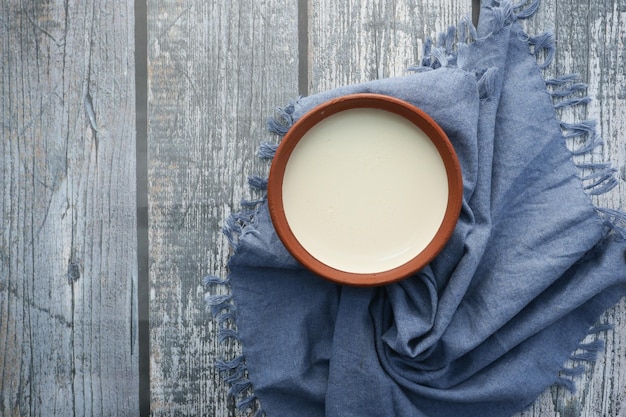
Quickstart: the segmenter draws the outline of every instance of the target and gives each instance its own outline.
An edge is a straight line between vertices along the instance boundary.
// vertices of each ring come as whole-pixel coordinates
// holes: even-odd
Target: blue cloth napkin
[[[602,345],[598,342],[579,344],[583,338],[607,327],[593,327],[602,312],[626,294],[626,246],[622,213],[595,207],[589,195],[609,190],[616,182],[606,164],[575,165],[573,155],[586,153],[599,144],[591,123],[560,124],[555,108],[584,104],[588,99],[576,95],[581,86],[570,76],[544,81],[539,68],[548,64],[555,49],[550,33],[532,37],[525,33],[517,21],[535,12],[538,1],[521,8],[506,2],[487,1],[483,6],[478,29],[465,22],[445,33],[434,46],[427,42],[423,63],[409,75],[340,88],[297,100],[281,110],[282,117],[269,123],[271,129],[284,135],[292,122],[317,105],[340,95],[363,92],[384,94],[403,99],[425,110],[446,131],[458,154],[463,173],[464,199],[460,218],[451,240],[429,266],[403,281],[383,287],[363,288],[336,285],[313,274],[298,264],[283,247],[273,228],[265,201],[248,202],[247,208],[230,218],[225,231],[234,246],[227,280],[207,279],[207,284],[226,283],[232,288],[232,296],[209,295],[208,302],[222,327],[222,338],[235,337],[242,341],[244,355],[217,363],[242,409],[260,402],[259,416],[326,416],[499,417],[512,415],[528,406],[552,383],[573,387],[571,375],[582,372],[584,365]],[[270,157],[276,146],[263,145],[260,156]],[[255,176],[250,183],[263,190],[267,182]],[[237,331],[231,329],[236,315]]]

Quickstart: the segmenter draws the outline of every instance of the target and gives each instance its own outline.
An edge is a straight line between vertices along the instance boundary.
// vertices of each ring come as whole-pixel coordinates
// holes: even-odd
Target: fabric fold
[[[524,409],[547,387],[562,380],[559,371],[604,310],[626,295],[626,242],[619,222],[626,219],[623,213],[595,208],[565,141],[572,127],[560,123],[548,90],[536,58],[545,49],[547,62],[551,59],[551,36],[529,37],[517,21],[533,14],[539,2],[533,1],[526,7],[493,1],[484,3],[478,28],[473,32],[466,24],[445,33],[435,47],[427,41],[423,65],[410,75],[347,86],[296,100],[281,111],[283,120],[270,122],[271,129],[284,135],[290,124],[317,105],[338,96],[361,92],[385,94],[410,102],[428,113],[447,133],[459,157],[463,174],[464,200],[460,217],[450,242],[431,263],[412,277],[381,288],[340,287],[312,274],[294,261],[275,234],[265,201],[259,201],[251,211],[236,216],[226,228],[235,248],[229,264],[229,280],[237,313],[237,324],[250,382],[267,416],[347,416],[504,417]]]

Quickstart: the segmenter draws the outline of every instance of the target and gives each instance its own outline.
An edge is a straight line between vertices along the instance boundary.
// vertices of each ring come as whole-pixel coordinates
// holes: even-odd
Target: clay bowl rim
[[[463,195],[463,188],[461,168],[455,151],[451,142],[441,127],[424,111],[405,101],[386,95],[367,93],[359,93],[332,99],[312,109],[295,122],[283,138],[274,156],[270,170],[267,195],[270,216],[278,236],[292,256],[314,273],[336,283],[355,286],[373,286],[389,284],[398,281],[415,273],[431,262],[443,248],[453,233],[460,214]],[[432,240],[423,250],[410,260],[392,269],[380,272],[364,273],[347,272],[331,267],[312,256],[300,243],[289,226],[282,202],[282,184],[288,160],[295,147],[307,131],[326,118],[339,112],[357,108],[368,108],[388,111],[409,120],[423,131],[431,140],[442,158],[448,179],[448,202],[442,223]]]

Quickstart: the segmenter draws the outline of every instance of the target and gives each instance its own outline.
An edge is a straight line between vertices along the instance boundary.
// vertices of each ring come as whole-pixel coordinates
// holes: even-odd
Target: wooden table
[[[469,0],[321,0],[283,1],[149,0],[147,5],[121,0],[79,2],[7,0],[0,5],[0,96],[2,148],[0,167],[0,416],[133,416],[150,412],[155,416],[234,416],[236,412],[214,365],[215,357],[239,351],[238,345],[218,343],[215,324],[204,307],[202,278],[207,274],[225,275],[229,247],[220,230],[225,218],[238,207],[240,199],[250,197],[245,176],[266,172],[267,166],[254,156],[259,142],[275,139],[264,130],[265,119],[291,98],[350,83],[398,75],[419,60],[423,38],[441,31],[471,12]],[[538,14],[524,25],[531,34],[552,28],[558,41],[558,53],[546,76],[577,71],[587,83],[594,101],[586,108],[564,111],[563,119],[598,118],[606,144],[600,151],[620,170],[618,187],[596,199],[605,206],[626,210],[626,4],[623,0],[545,0]],[[522,416],[529,417],[626,417],[626,302],[604,314],[617,327],[606,334],[606,349],[579,382],[580,389],[575,396],[559,388],[550,389]]]

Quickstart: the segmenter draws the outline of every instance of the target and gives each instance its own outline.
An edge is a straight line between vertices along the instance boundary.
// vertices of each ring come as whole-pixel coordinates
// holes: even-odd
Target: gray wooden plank
[[[598,199],[601,205],[626,211],[626,117],[626,30],[626,4],[622,1],[607,1],[595,4],[589,10],[589,25],[586,29],[589,37],[589,88],[595,99],[589,107],[589,118],[599,120],[602,133],[606,144],[600,151],[604,157],[613,161],[618,169],[621,180],[616,188]],[[601,415],[626,417],[626,301],[622,300],[622,304],[606,313],[606,320],[615,324],[615,331],[607,335],[605,352],[600,358],[593,370],[589,400],[585,405],[584,411],[589,415]],[[579,62],[577,56],[573,54],[572,61]]]
[[[340,1],[316,0],[310,2],[309,83],[310,93],[346,84],[402,74],[406,66],[419,62],[423,38],[435,35],[470,12],[470,2],[449,0],[439,2],[402,0],[389,2],[344,0]],[[605,140],[605,146],[599,150],[603,158],[611,160],[621,172],[621,182],[610,192],[595,199],[600,206],[626,210],[626,146],[625,127],[626,101],[624,71],[626,12],[622,0],[607,0],[596,2],[591,7],[584,1],[564,2],[544,0],[536,16],[524,24],[531,34],[553,29],[559,46],[554,64],[546,70],[546,77],[567,73],[579,73],[590,86],[589,92],[597,99],[586,108],[565,109],[561,117],[568,122],[589,118],[598,120]],[[586,374],[577,380],[580,390],[574,395],[561,388],[551,388],[519,417],[565,417],[626,416],[626,350],[626,301],[607,311],[602,320],[615,324],[615,329],[605,335],[606,349]],[[600,160],[599,154],[591,159]]]
[[[138,413],[136,291],[135,151],[133,2],[117,1],[103,2],[23,2],[10,0],[0,5],[0,113],[1,117],[0,214],[0,415],[56,416],[87,415],[133,416]]]
[[[435,36],[466,15],[471,17],[471,2],[458,0],[436,1],[401,0],[384,2],[380,1],[351,1],[311,0],[309,4],[310,28],[309,68],[310,92],[312,93],[352,83],[405,74],[408,66],[417,64],[420,57],[424,39],[428,36]]]
[[[256,149],[261,141],[274,140],[265,130],[265,119],[273,114],[274,107],[284,103],[298,93],[298,11],[295,2],[287,4],[278,1],[244,2],[152,0],[148,4],[149,122],[148,126],[149,156],[150,281],[151,407],[154,415],[192,415],[225,416],[235,414],[233,401],[226,398],[226,389],[213,363],[217,357],[237,355],[240,348],[229,339],[224,345],[218,341],[216,324],[209,316],[204,306],[202,278],[205,274],[225,276],[229,247],[220,230],[230,212],[238,209],[240,199],[250,197],[245,176],[266,172],[268,167],[256,159]]]

